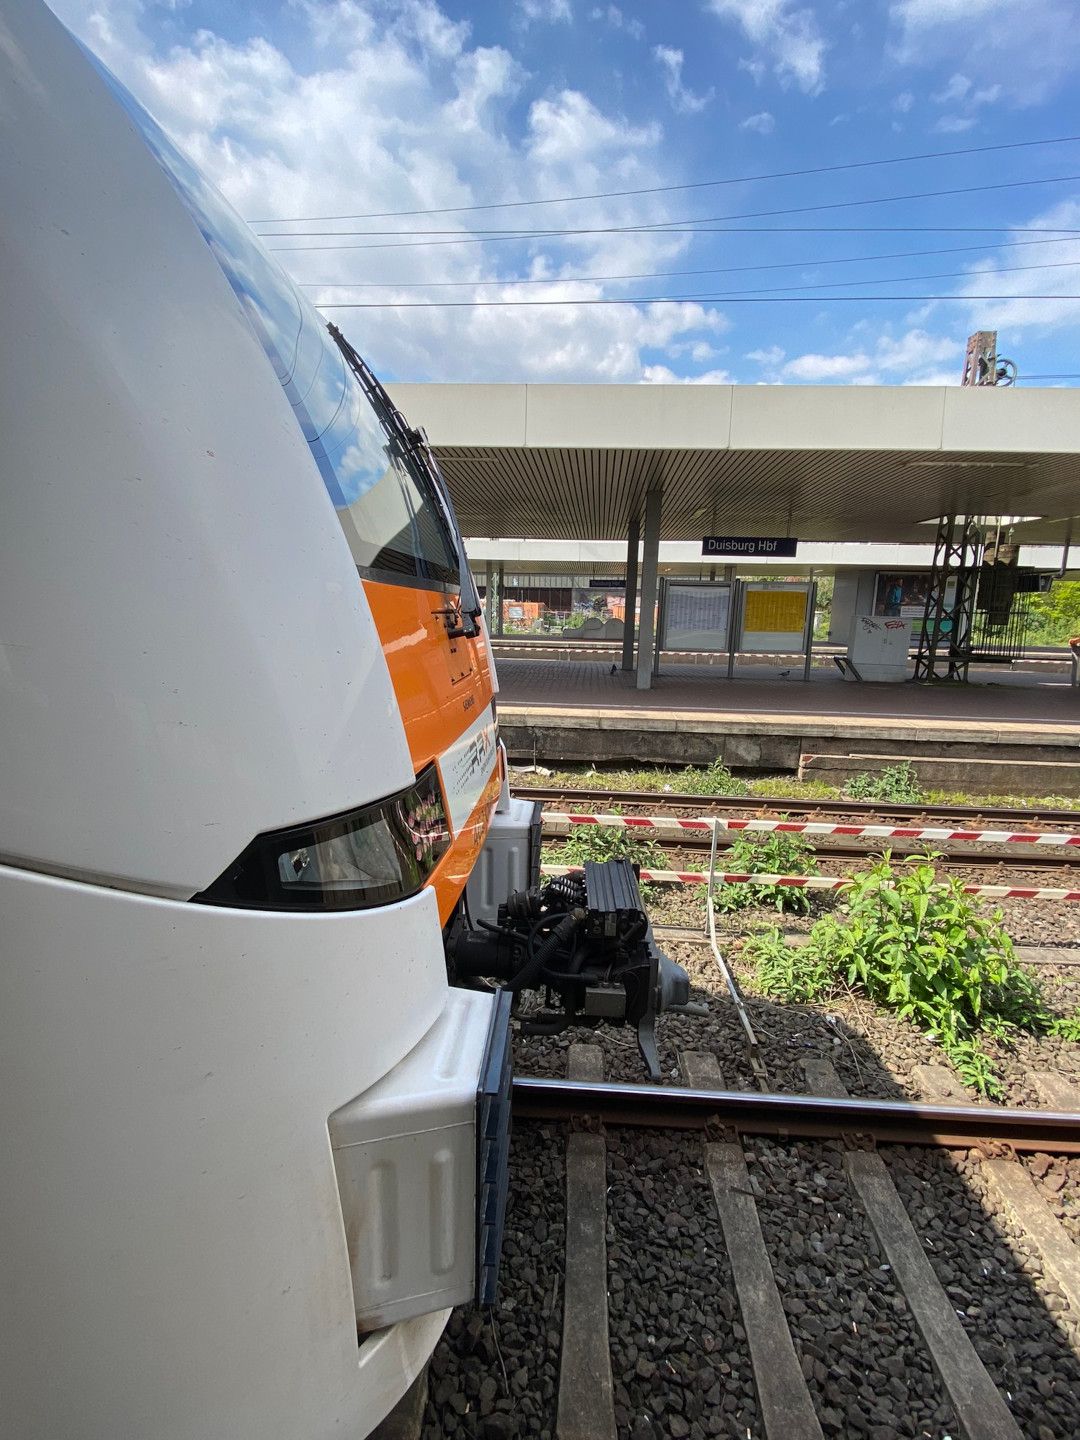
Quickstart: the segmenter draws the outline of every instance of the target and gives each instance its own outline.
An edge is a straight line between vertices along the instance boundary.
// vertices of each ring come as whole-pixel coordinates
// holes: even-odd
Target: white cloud
[[[903,376],[903,383],[921,384],[938,383],[925,378],[945,361],[962,355],[963,347],[959,341],[945,336],[933,336],[920,329],[913,329],[896,338],[884,333],[878,337],[872,350],[861,348],[852,352],[828,354],[806,353],[786,362],[778,372],[783,379],[806,383],[842,381],[852,384],[895,383],[898,376]]]
[[[674,109],[679,113],[690,114],[703,111],[715,96],[715,90],[711,87],[706,93],[698,94],[685,87],[682,79],[683,51],[658,44],[652,52],[664,75],[665,87]]]
[[[643,39],[646,33],[644,24],[638,19],[626,16],[620,8],[613,4],[609,4],[605,9],[598,6],[591,11],[590,18],[595,21],[605,21],[612,29],[623,30],[634,39]]]
[[[333,4],[297,3],[296,15],[309,29],[300,41],[303,68],[265,38],[226,39],[206,29],[156,46],[149,35],[153,12],[137,0],[54,0],[64,17],[146,105],[241,213],[249,217],[347,215],[434,209],[487,202],[661,185],[671,178],[662,156],[663,129],[657,124],[635,125],[574,89],[544,94],[504,47],[473,44],[469,26],[450,19],[434,0],[334,0]],[[725,331],[729,322],[711,306],[687,302],[677,305],[556,305],[513,308],[328,311],[385,374],[408,379],[641,380],[648,360],[682,369],[693,347]],[[333,234],[294,241],[323,249],[277,249],[276,256],[316,302],[369,299],[556,300],[626,295],[627,288],[567,283],[564,275],[662,271],[687,249],[685,237],[640,232],[582,235],[557,243],[398,246],[396,236],[342,235],[338,250]],[[569,207],[548,210],[310,223],[294,228],[318,231],[465,230],[479,223],[566,224]],[[574,206],[573,219],[595,229],[675,216],[658,196]],[[511,278],[525,274],[550,283],[522,288]],[[448,283],[456,288],[418,290],[416,286]],[[378,291],[356,287],[381,281]]]
[[[572,12],[569,0],[518,0],[518,8],[519,14],[524,23],[569,23],[572,19]]]
[[[906,379],[901,383],[906,386],[934,386],[955,385],[959,383],[960,375],[959,367],[950,370],[946,369],[935,371],[930,371],[913,378]]]
[[[737,63],[737,68],[749,74],[756,84],[760,85],[766,76],[768,68],[764,62],[742,58]]]
[[[945,134],[959,134],[964,133],[972,129],[976,123],[975,117],[969,116],[946,115],[938,118],[933,127],[935,132]]]
[[[783,366],[783,375],[789,379],[811,383],[829,380],[846,379],[868,372],[872,365],[870,357],[864,353],[826,355],[812,352],[794,358]]]
[[[642,378],[646,383],[659,384],[733,384],[733,378],[728,371],[719,369],[692,376],[679,376],[664,365],[651,365],[645,367]]]
[[[795,8],[790,0],[708,0],[708,8],[719,17],[738,23],[749,41],[769,58],[774,72],[783,86],[794,84],[808,94],[817,94],[824,87],[824,57],[827,46],[812,10]]]
[[[1015,343],[1025,332],[1067,329],[1080,332],[1080,303],[1069,298],[1077,293],[1077,274],[1080,269],[1080,234],[1055,243],[1041,242],[1025,247],[1023,265],[1072,263],[1072,268],[993,274],[991,288],[996,295],[1007,297],[991,302],[973,302],[964,324],[957,327],[968,333],[977,329],[997,329],[1001,348],[1016,359]],[[1080,230],[1080,198],[1067,200],[1023,223],[1034,228]],[[1001,262],[998,256],[988,256],[972,270],[971,278],[958,288],[961,294],[988,293],[986,270],[996,269]],[[1031,239],[1030,235],[1019,233],[1016,238]]]
[[[783,361],[786,352],[779,345],[766,348],[760,348],[746,353],[745,358],[768,368],[775,368]]]
[[[930,97],[935,104],[958,107],[959,113],[945,114],[938,118],[933,128],[939,133],[952,134],[963,133],[973,128],[977,122],[977,112],[980,107],[997,102],[1002,97],[1002,85],[996,84],[976,89],[968,77],[955,72],[942,90]]]
[[[775,129],[775,118],[770,112],[764,111],[749,116],[740,122],[738,129],[752,131],[765,136],[770,135]]]
[[[929,66],[948,64],[955,70],[950,85],[966,79],[973,88],[998,86],[1013,106],[1039,105],[1073,76],[1080,57],[1080,26],[1076,25],[1076,0],[1025,0],[1021,5],[1009,0],[891,0],[890,13],[896,38],[894,56],[901,64]]]
[[[896,340],[886,335],[878,338],[875,358],[877,366],[890,372],[899,371],[908,372],[962,356],[964,348],[960,341],[946,336],[933,336],[921,329],[912,329]]]
[[[934,103],[944,105],[951,104],[964,101],[972,89],[972,82],[965,76],[959,73],[955,73],[941,92],[932,96]]]
[[[976,19],[1008,8],[1009,0],[894,0],[892,10],[895,17],[905,25],[915,29],[928,28]]]
[[[893,101],[893,109],[899,113],[904,114],[910,112],[915,102],[915,95],[910,91],[904,91],[896,96]]]
[[[655,147],[663,136],[659,126],[630,127],[621,118],[605,116],[587,96],[578,91],[564,90],[558,94],[535,101],[529,111],[527,144],[530,158],[537,163],[550,166],[564,165],[576,169],[608,157],[614,152],[631,151]]]

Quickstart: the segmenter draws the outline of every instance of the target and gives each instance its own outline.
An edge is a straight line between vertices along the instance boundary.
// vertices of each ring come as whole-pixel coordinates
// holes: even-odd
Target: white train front
[[[450,1304],[472,1297],[476,1282],[475,1108],[485,1060],[505,1113],[504,1030],[490,993],[448,990],[440,908],[452,905],[486,832],[499,789],[490,671],[482,638],[450,638],[438,609],[462,602],[457,537],[420,471],[407,465],[324,327],[215,194],[40,4],[0,5],[0,191],[3,195],[0,392],[0,1131],[0,1431],[15,1438],[361,1436],[394,1404],[433,1348]],[[399,702],[367,584],[422,606],[445,678]],[[449,659],[469,670],[470,708],[448,712]]]
[[[510,1004],[538,986],[564,1006],[536,1026],[633,1022],[650,1066],[654,1013],[686,999],[685,976],[657,953],[629,866],[595,867],[586,879],[540,888],[536,807],[509,798],[497,745],[494,674],[454,513],[434,460],[345,339],[323,323],[216,192],[38,0],[0,0],[0,1141],[0,1433],[18,1440],[298,1440],[364,1436],[400,1397],[431,1353],[452,1304],[493,1298],[506,1187]]]

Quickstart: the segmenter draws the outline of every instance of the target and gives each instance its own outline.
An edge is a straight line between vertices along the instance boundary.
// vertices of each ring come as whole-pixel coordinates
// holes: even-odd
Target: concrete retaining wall
[[[986,795],[1080,796],[1080,762],[1057,759],[1042,760],[1001,758],[996,753],[991,757],[929,755],[910,746],[903,758],[909,760],[920,783],[925,789],[956,790]],[[898,761],[897,751],[884,754],[803,754],[798,772],[800,779],[815,780],[842,787],[860,773],[876,774]]]
[[[509,709],[500,712],[500,732],[511,760],[526,763],[620,765],[656,764],[674,767],[708,764],[719,758],[732,770],[797,771],[801,777],[843,785],[855,774],[877,770],[910,759],[926,787],[987,793],[1080,796],[1080,766],[1076,745],[988,744],[985,739],[950,741],[908,734],[901,737],[787,734],[689,717],[651,717],[645,726],[639,717],[611,712],[528,715]]]

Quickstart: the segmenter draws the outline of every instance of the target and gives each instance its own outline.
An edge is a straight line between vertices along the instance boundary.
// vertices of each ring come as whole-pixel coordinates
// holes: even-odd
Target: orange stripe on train
[[[386,584],[364,579],[363,586],[381,641],[416,774],[438,759],[490,704],[494,694],[486,648],[481,639],[449,638],[444,616],[436,613],[457,597],[404,584]],[[491,781],[430,880],[437,893],[441,918],[444,924],[460,896],[483,843],[501,784],[497,766]]]

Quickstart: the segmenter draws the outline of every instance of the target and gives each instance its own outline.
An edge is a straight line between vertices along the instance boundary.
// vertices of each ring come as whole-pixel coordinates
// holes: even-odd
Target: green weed
[[[810,875],[818,873],[814,848],[802,835],[784,832],[742,832],[723,856],[723,866],[730,871],[761,874]],[[781,912],[804,914],[810,910],[811,900],[808,892],[797,888],[742,882],[719,885],[714,898],[717,911],[731,913],[755,905],[771,905]]]
[[[779,929],[773,928],[751,937],[743,947],[743,957],[754,966],[758,988],[765,997],[779,998],[796,1003],[808,1003],[824,998],[836,988],[837,978],[835,969],[809,946],[788,945]]]
[[[924,797],[917,775],[911,763],[905,761],[893,766],[886,767],[876,774],[862,773],[854,777],[846,787],[846,794],[850,799],[906,803],[920,803]]]
[[[646,869],[663,869],[668,868],[663,854],[657,845],[634,830],[615,826],[589,826],[575,826],[559,849],[560,863],[571,865],[582,865],[587,861],[604,862],[616,859],[625,859]]]
[[[689,767],[670,778],[673,791],[695,795],[743,796],[749,794],[749,787],[745,781],[735,776],[718,758],[705,768]]]
[[[750,794],[757,798],[766,799],[778,799],[833,800],[841,798],[840,787],[821,781],[801,781],[793,777],[776,776],[753,779],[747,782]]]
[[[958,879],[938,879],[931,857],[911,857],[896,869],[887,855],[855,879],[837,910],[819,920],[798,956],[791,961],[791,994],[785,993],[786,962],[775,952],[775,942],[753,955],[760,971],[779,998],[805,999],[808,986],[844,983],[863,992],[879,1005],[917,1026],[941,1046],[965,1082],[987,1097],[999,1098],[1002,1092],[992,1061],[980,1044],[980,1037],[1006,1038],[1019,1031],[1080,1040],[1080,1016],[1053,1017],[1034,978],[1017,963],[1011,939],[1002,927],[1000,910],[985,916],[965,894]]]

